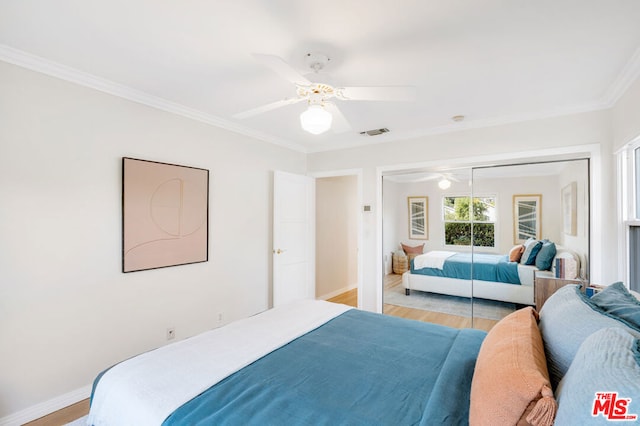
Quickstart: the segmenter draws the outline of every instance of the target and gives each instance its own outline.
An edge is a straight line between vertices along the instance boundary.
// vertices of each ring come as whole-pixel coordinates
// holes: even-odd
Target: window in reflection
[[[589,162],[585,159],[471,168],[442,171],[423,170],[383,177],[383,245],[387,282],[383,293],[384,313],[419,311],[414,318],[456,327],[471,327],[489,329],[502,318],[523,305],[536,305],[535,293],[536,283],[557,281],[556,257],[567,259],[566,263],[576,262],[575,280],[588,280],[589,240]],[[415,196],[431,199],[425,231],[427,239],[410,238],[406,199]],[[562,190],[567,186],[574,188],[572,197],[575,216],[563,214]],[[543,256],[539,257],[525,246],[534,243],[539,251],[544,244]],[[444,175],[450,185],[440,185]],[[525,259],[515,256],[527,253]],[[564,229],[576,229],[567,234]]]

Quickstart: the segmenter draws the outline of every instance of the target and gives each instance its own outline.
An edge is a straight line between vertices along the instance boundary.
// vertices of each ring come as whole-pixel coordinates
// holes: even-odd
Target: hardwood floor
[[[383,304],[383,310],[384,314],[409,319],[439,324],[455,328],[472,328],[471,318],[423,310],[404,307],[388,304]],[[80,418],[88,414],[89,410],[89,399],[87,399],[41,418],[28,423],[24,426],[59,426]],[[340,303],[355,307],[357,307],[357,289],[353,289],[327,300],[336,303]],[[473,327],[481,330],[489,331],[498,321],[479,318],[475,318],[473,322]],[[401,276],[392,274],[385,277],[385,290],[401,284]]]
[[[456,328],[474,328],[488,331],[499,321],[476,317],[472,319],[468,317],[441,313],[417,309],[407,308],[395,305],[383,304],[383,313],[390,315],[422,321],[435,323]],[[402,275],[390,274],[385,276],[384,289],[387,290],[402,284]]]
[[[499,321],[481,318],[474,318],[472,324],[472,319],[468,317],[460,316],[404,307],[390,304],[383,304],[383,313],[389,315],[410,319],[434,323],[456,328],[474,328],[488,331]],[[328,300],[332,302],[345,304],[351,306],[357,307],[357,289],[353,289]],[[401,284],[402,276],[395,274],[390,274],[385,277],[384,285],[384,289],[387,290]]]
[[[33,421],[25,424],[24,426],[61,426],[85,416],[89,413],[89,399],[85,399],[77,403],[52,413],[39,419]]]
[[[488,331],[499,321],[480,318],[474,318],[472,323],[472,318],[417,309],[409,308],[388,304],[384,304],[383,309],[384,314],[410,319],[426,322],[434,323],[454,328],[473,328]]]
[[[350,306],[357,307],[357,288],[340,294],[334,297],[326,300],[331,302],[343,304]]]

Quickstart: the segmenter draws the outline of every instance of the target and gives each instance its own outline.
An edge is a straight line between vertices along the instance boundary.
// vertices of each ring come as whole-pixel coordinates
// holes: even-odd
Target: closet
[[[504,316],[523,305],[536,305],[536,286],[543,286],[552,293],[551,284],[558,286],[575,282],[586,283],[589,279],[589,205],[589,158],[574,158],[507,164],[472,164],[462,167],[414,169],[383,174],[383,254],[386,284],[383,290],[383,312],[396,309],[415,309],[423,312],[422,317],[429,321],[464,327],[469,326],[487,329]],[[500,263],[517,247],[530,239],[538,241],[545,246],[544,254],[530,265],[521,264],[497,265],[497,276],[485,274],[483,262]],[[408,252],[430,253],[427,259],[415,259],[416,253],[408,253],[415,266],[426,264],[437,277],[421,277],[414,273],[393,274],[393,260]],[[445,257],[448,262],[467,262],[453,279],[438,275],[448,273],[439,261],[438,257]],[[422,226],[425,230],[422,234],[414,232]],[[556,271],[556,264],[561,264],[563,269]],[[506,284],[502,281],[507,273]]]

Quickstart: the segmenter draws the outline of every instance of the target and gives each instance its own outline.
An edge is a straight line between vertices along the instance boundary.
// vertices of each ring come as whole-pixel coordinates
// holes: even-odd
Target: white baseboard
[[[92,385],[88,385],[84,387],[59,396],[50,400],[40,403],[0,419],[0,426],[18,426],[37,419],[83,400],[90,397]]]
[[[352,284],[346,287],[339,289],[327,294],[320,296],[316,297],[316,299],[322,300],[326,300],[334,297],[339,295],[343,293],[354,289],[357,288],[357,282],[356,284]]]

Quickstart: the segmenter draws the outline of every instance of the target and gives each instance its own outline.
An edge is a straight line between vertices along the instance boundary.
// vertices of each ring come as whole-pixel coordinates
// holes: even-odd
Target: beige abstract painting
[[[209,170],[124,157],[123,162],[123,191],[122,195],[123,233],[123,272],[131,272],[208,261],[208,194]]]

